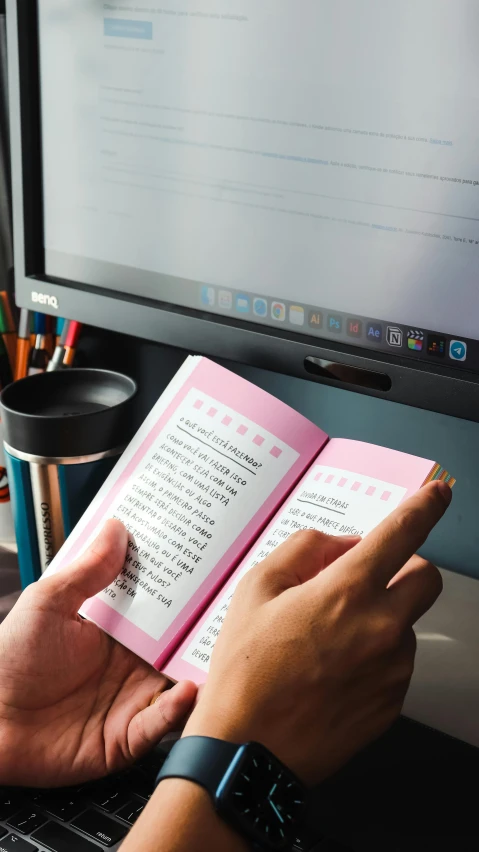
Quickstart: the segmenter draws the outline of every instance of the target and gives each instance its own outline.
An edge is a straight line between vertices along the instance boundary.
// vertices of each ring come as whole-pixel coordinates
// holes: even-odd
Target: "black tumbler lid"
[[[4,430],[4,441],[14,450],[31,455],[52,458],[63,458],[94,455],[121,447],[128,443],[132,436],[134,428],[134,400],[138,387],[131,378],[115,372],[105,370],[73,368],[75,369],[37,374],[11,384],[2,391],[0,398],[0,407]]]

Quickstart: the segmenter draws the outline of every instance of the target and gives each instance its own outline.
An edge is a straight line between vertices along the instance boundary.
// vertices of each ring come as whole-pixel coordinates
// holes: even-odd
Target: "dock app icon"
[[[428,335],[427,344],[427,350],[428,354],[438,357],[444,357],[445,353],[446,346],[446,342],[445,338],[439,335]]]
[[[463,341],[455,340],[451,340],[450,343],[449,355],[452,360],[464,362],[467,357],[467,344]]]
[[[403,341],[403,333],[401,329],[397,327],[388,326],[387,331],[387,342],[389,346],[394,347],[402,347]]]
[[[424,346],[424,331],[417,329],[409,329],[407,336],[408,338],[408,349],[414,351],[422,351]]]
[[[294,306],[290,306],[289,313],[289,320],[291,324],[299,326],[303,326],[305,321],[305,312],[303,306],[292,305]]]
[[[226,310],[231,310],[233,302],[232,294],[230,291],[222,290],[218,292],[218,304],[221,309]]]
[[[271,316],[273,320],[280,322],[284,322],[286,318],[286,307],[284,303],[274,301],[271,306]]]
[[[358,338],[362,336],[362,323],[359,319],[349,318],[347,324],[347,332],[348,336]]]
[[[236,294],[235,306],[236,312],[244,314],[249,313],[250,309],[250,300],[248,296],[243,294]]]
[[[323,323],[323,314],[319,311],[313,310],[309,312],[309,326],[313,328],[321,328]]]
[[[382,341],[383,330],[382,329],[382,325],[377,323],[368,322],[367,327],[367,339],[379,343]]]
[[[342,317],[335,315],[328,315],[327,324],[328,331],[335,333],[341,333],[342,329]]]
[[[201,286],[201,303],[205,306],[210,307],[214,307],[216,294],[214,288],[210,286]]]

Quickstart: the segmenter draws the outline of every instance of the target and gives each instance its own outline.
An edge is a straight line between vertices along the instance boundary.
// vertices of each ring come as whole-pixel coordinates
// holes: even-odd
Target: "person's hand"
[[[72,565],[28,588],[0,628],[0,783],[35,786],[59,786],[92,780],[123,768],[148,751],[169,731],[179,729],[196,697],[196,687],[190,682],[179,683],[169,691],[167,679],[92,623],[80,618],[77,612],[83,602],[103,589],[118,575],[124,562],[128,537],[126,528],[119,521],[109,521],[92,547]]]
[[[263,562],[248,573],[238,586],[213,652],[209,676],[203,694],[184,731],[184,735],[205,735],[239,743],[256,741],[266,746],[307,783],[317,783],[337,769],[362,747],[385,731],[400,713],[413,670],[415,651],[413,625],[437,598],[442,588],[440,573],[431,564],[414,555],[447,508],[451,493],[447,486],[435,483],[427,486],[400,507],[362,541],[329,537],[313,531],[297,532]]]

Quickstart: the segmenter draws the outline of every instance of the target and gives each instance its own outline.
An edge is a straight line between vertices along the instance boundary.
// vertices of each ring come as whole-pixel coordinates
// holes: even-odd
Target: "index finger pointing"
[[[412,497],[403,503],[368,535],[349,553],[339,559],[336,564],[338,570],[347,572],[350,581],[352,571],[357,572],[360,565],[360,577],[365,580],[370,579],[372,583],[384,588],[418,549],[423,545],[431,531],[447,510],[452,498],[451,488],[442,482],[434,482],[423,487]]]

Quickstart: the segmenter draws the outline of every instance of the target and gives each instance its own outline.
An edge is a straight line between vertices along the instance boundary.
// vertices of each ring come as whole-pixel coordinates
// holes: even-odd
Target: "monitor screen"
[[[77,281],[288,331],[470,370],[479,370],[479,110],[477,86],[479,63],[479,5],[471,0],[300,0],[166,0],[145,4],[40,0],[39,19],[45,273],[58,278]]]

